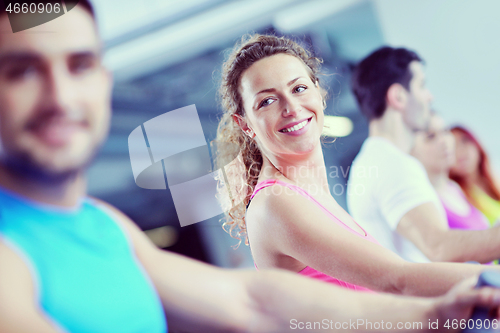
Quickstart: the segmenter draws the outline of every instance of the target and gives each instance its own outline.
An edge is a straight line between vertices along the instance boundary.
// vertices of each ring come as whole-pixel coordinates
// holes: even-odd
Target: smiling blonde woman
[[[366,291],[378,291],[425,296],[443,294],[457,281],[482,271],[480,266],[449,263],[417,264],[407,262],[381,246],[342,209],[329,191],[326,169],[320,139],[323,127],[326,94],[319,81],[320,61],[298,44],[288,38],[262,35],[253,35],[242,39],[224,63],[220,93],[224,113],[219,124],[217,141],[236,144],[241,150],[238,159],[226,168],[226,180],[220,182],[219,198],[229,211],[224,226],[231,235],[249,244],[256,265],[259,269],[280,268],[355,290]],[[218,166],[227,165],[234,155],[234,151],[220,149],[217,156]]]

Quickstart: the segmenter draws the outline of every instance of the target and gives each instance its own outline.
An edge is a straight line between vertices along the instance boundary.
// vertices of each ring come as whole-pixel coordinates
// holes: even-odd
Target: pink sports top
[[[469,208],[469,213],[466,215],[461,215],[457,214],[449,207],[447,205],[445,201],[441,199],[441,201],[446,212],[447,216],[448,223],[450,228],[457,229],[478,230],[489,229],[489,224],[487,218],[476,208],[469,202],[459,187],[453,185],[449,187],[452,189],[461,197],[466,201]]]
[[[449,227],[452,229],[477,230],[484,230],[489,228],[489,223],[487,218],[475,207],[469,202],[465,195],[460,188],[456,185],[452,183],[451,188],[460,196],[466,201],[469,208],[469,213],[466,215],[460,215],[456,213],[447,205],[445,201],[441,197],[441,201],[446,213]],[[498,264],[498,260],[488,263],[484,263],[487,265]]]
[[[359,237],[360,237],[376,244],[380,244],[360,226],[355,222],[364,233],[364,236],[355,231],[345,224],[308,193],[298,186],[275,179],[263,181],[257,184],[251,197],[250,200],[262,189],[276,184],[284,186],[296,192],[310,200],[320,208],[324,212],[331,217],[333,221],[343,228]],[[343,287],[349,289],[367,292],[374,292],[369,289],[356,285],[348,283],[325,274],[311,267],[307,266],[297,273],[299,274]]]

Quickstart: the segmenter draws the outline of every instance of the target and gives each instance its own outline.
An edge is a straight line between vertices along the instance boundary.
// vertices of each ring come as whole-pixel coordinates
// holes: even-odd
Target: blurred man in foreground
[[[371,322],[390,322],[395,329],[398,322],[422,322],[415,330],[430,330],[427,322],[439,320],[441,329],[446,319],[466,319],[474,306],[499,307],[500,290],[490,289],[472,290],[473,281],[468,281],[439,298],[406,298],[389,295],[355,293],[281,271],[245,272],[223,270],[157,249],[128,218],[111,206],[86,196],[85,169],[106,137],[110,118],[111,77],[101,64],[101,49],[91,6],[81,0],[78,6],[63,16],[37,27],[13,34],[6,13],[0,12],[0,308],[0,332],[164,332],[168,328],[191,332],[276,332],[291,331],[308,323],[321,322],[322,326],[313,325],[316,331],[337,330],[333,323],[354,321],[361,318]],[[369,328],[350,326],[342,331],[363,331]]]

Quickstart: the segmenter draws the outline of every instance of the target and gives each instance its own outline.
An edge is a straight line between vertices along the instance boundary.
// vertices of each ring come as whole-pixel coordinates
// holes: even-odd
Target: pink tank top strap
[[[362,235],[352,229],[346,225],[307,192],[298,186],[281,181],[277,179],[271,179],[260,182],[256,185],[250,200],[260,191],[265,188],[276,184],[287,187],[305,197],[313,202],[339,225],[358,236],[377,244],[379,243],[361,227],[358,225],[364,233],[366,235]],[[319,280],[337,285],[344,288],[366,292],[374,292],[366,288],[352,284],[346,282],[335,278],[316,270],[309,266],[307,266],[302,270],[298,274]],[[258,266],[254,263],[255,268],[258,270]]]
[[[277,184],[288,188],[296,192],[305,197],[311,201],[330,217],[340,226],[348,231],[353,233],[358,236],[362,237],[374,243],[380,244],[358,224],[354,221],[355,224],[363,231],[364,235],[360,234],[351,228],[343,222],[313,197],[306,191],[299,187],[295,185],[284,182],[277,179],[270,179],[261,182],[256,185],[253,193],[250,200],[260,191],[265,188]]]
[[[271,180],[266,180],[261,182],[257,184],[251,197],[251,199],[261,190],[267,187],[269,187],[276,184],[286,187],[302,195],[309,199],[313,200],[316,204],[319,204],[313,197],[309,195],[306,191],[299,187],[295,185],[288,183],[282,181],[277,179],[269,179]],[[319,207],[323,208],[322,206]]]
[[[265,180],[256,184],[256,185],[252,194],[250,198],[251,201],[255,195],[260,191],[265,188],[273,185],[278,183],[279,184],[284,184],[285,187],[288,184],[277,179],[268,179],[270,180]]]

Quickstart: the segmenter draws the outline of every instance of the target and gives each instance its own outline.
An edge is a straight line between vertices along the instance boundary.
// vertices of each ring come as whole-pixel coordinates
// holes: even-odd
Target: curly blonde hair
[[[222,77],[219,92],[223,113],[218,126],[216,140],[218,144],[215,160],[217,168],[223,171],[221,176],[218,180],[218,198],[226,214],[223,225],[223,229],[240,242],[236,246],[240,245],[243,237],[246,245],[249,245],[246,230],[245,214],[247,205],[253,192],[261,170],[263,160],[261,152],[254,140],[244,133],[234,120],[232,115],[237,115],[243,118],[245,114],[239,90],[241,76],[248,68],[261,59],[278,54],[286,54],[294,56],[301,60],[309,69],[311,80],[319,85],[318,77],[321,61],[296,42],[288,38],[269,35],[254,34],[245,36],[234,47],[222,67]],[[326,92],[322,89],[323,97],[326,97]]]

